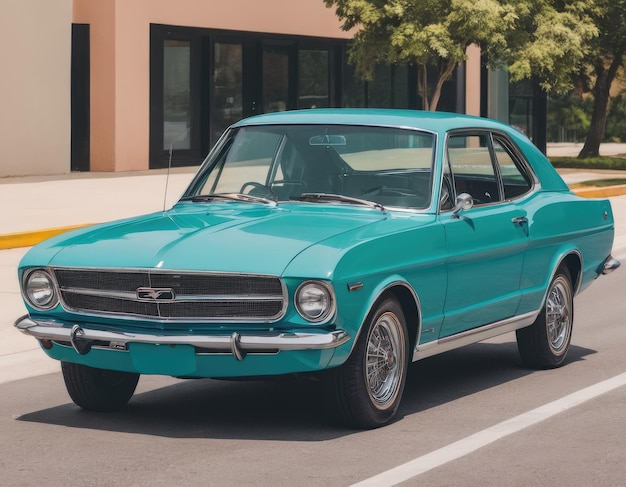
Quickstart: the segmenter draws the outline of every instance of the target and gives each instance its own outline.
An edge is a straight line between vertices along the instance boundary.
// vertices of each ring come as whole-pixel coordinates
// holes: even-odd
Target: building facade
[[[333,9],[326,8],[322,0],[214,0],[132,0],[4,0],[10,7],[8,17],[20,19],[19,26],[0,34],[22,38],[25,27],[33,44],[9,50],[8,64],[20,66],[1,95],[9,99],[11,115],[0,115],[3,135],[19,133],[17,140],[9,140],[9,155],[2,157],[0,176],[63,173],[74,171],[132,171],[166,167],[172,153],[172,166],[198,165],[222,131],[230,124],[243,117],[266,112],[315,107],[371,107],[420,108],[415,67],[405,65],[379,66],[372,82],[366,83],[358,78],[346,57],[352,33],[342,31]],[[470,47],[467,61],[445,85],[439,109],[498,118],[508,121],[507,80],[485,74],[480,62],[480,50]],[[16,89],[19,97],[10,95]]]
[[[3,0],[0,19],[0,61],[1,66],[0,89],[0,177],[17,175],[56,174],[69,172],[71,129],[70,121],[71,69],[71,38],[72,0]]]

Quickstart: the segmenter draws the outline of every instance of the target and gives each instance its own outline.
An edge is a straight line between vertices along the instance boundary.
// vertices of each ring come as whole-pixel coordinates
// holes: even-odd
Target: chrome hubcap
[[[550,346],[556,354],[566,346],[568,340],[571,328],[571,295],[568,284],[563,278],[557,278],[553,284],[547,297],[546,306],[547,333]]]
[[[404,344],[404,338],[401,332],[401,326],[397,317],[391,313],[382,314],[373,327],[368,339],[366,361],[366,369],[368,392],[375,406],[381,409],[392,403],[397,395],[402,378],[405,349]]]

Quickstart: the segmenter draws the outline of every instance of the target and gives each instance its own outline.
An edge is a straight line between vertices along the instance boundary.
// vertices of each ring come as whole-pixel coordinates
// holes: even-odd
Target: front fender
[[[411,303],[410,309],[416,309],[416,316],[406,316],[407,321],[416,325],[408,328],[411,342],[415,343],[421,332],[422,323],[421,318],[421,306],[419,297],[408,281],[402,276],[398,274],[392,274],[374,282],[367,279],[350,283],[336,289],[338,305],[336,326],[340,329],[347,331],[350,336],[350,340],[342,346],[337,348],[329,366],[338,366],[344,363],[350,355],[370,314],[384,295],[392,289],[403,288],[405,296],[409,296]]]

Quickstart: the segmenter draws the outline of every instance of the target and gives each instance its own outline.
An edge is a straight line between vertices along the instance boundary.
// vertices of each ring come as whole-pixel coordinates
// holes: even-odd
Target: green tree
[[[587,12],[593,1],[563,0],[324,0],[327,7],[335,7],[343,29],[356,31],[348,57],[364,80],[371,80],[375,64],[410,63],[417,65],[420,71],[419,89],[425,109],[436,110],[443,83],[451,76],[455,68],[466,59],[466,48],[472,44],[478,45],[487,64],[493,67],[507,62],[513,81],[537,76],[545,90],[562,93],[571,87],[572,74],[579,70],[589,41],[597,32]],[[427,74],[428,66],[436,68],[437,74],[434,84],[428,81]]]
[[[466,59],[466,47],[472,44],[478,44],[495,54],[501,53],[506,46],[504,33],[514,25],[515,15],[508,6],[503,6],[496,0],[324,0],[327,7],[335,6],[337,15],[343,23],[342,27],[345,31],[355,29],[355,34],[349,54],[350,61],[356,65],[357,73],[367,80],[372,80],[376,64],[413,63],[419,67],[419,88],[425,110],[436,110],[443,84],[453,73],[455,68]],[[434,83],[429,83],[427,72],[428,66],[436,68],[437,75]]]
[[[607,119],[607,113],[612,85],[624,64],[626,49],[626,0],[595,0],[596,7],[591,15],[599,31],[599,35],[591,40],[589,52],[585,59],[588,70],[581,75],[593,86],[591,90],[594,100],[590,127],[584,144],[578,156],[580,158],[598,157],[600,145],[605,135]]]
[[[594,10],[594,0],[501,0],[514,7],[517,17],[515,28],[507,33],[507,55],[503,60],[508,66],[510,77],[513,82],[525,79],[536,79],[545,91],[552,94],[562,95],[571,91],[574,86],[574,81],[579,72],[590,49],[589,43],[599,34],[591,14]]]
[[[548,134],[548,140],[557,141],[561,141],[561,136],[573,133],[575,142],[579,140],[579,136],[583,136],[588,132],[590,125],[590,117],[592,100],[587,97],[569,95],[551,96],[548,102],[547,125],[551,133]],[[560,131],[564,131],[563,135]]]
[[[623,92],[611,99],[609,110],[607,116],[605,139],[618,142],[622,142],[626,141],[626,93]]]

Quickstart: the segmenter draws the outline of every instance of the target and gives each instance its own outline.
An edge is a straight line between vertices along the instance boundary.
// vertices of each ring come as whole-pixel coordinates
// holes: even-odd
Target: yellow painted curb
[[[605,198],[622,195],[626,194],[626,185],[615,185],[617,186],[597,187],[575,187],[571,189],[578,195],[582,197],[589,198]]]
[[[42,230],[15,233],[0,235],[0,250],[33,246],[49,238],[70,231],[92,225],[90,224],[82,224],[71,226],[61,227]]]

